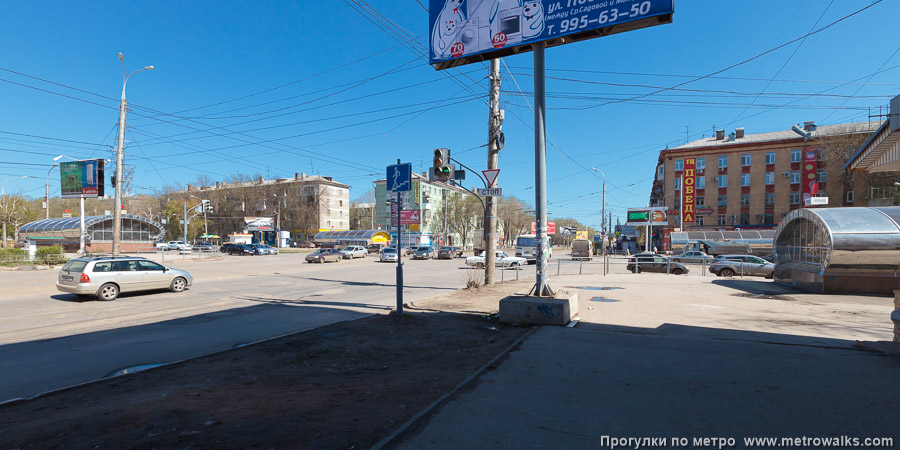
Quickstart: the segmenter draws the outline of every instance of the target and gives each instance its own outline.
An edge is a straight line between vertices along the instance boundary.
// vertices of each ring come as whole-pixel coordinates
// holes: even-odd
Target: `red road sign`
[[[489,170],[484,170],[482,171],[486,179],[489,188],[496,187],[496,181],[500,171],[500,169],[491,169]]]

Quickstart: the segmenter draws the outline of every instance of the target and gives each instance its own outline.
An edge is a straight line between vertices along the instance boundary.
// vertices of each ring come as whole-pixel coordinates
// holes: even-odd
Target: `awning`
[[[854,154],[843,166],[844,170],[855,172],[887,172],[900,171],[900,95],[891,99],[889,118],[879,128]]]

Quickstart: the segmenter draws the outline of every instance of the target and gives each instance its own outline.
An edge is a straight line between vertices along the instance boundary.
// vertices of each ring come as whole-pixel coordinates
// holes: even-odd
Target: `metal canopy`
[[[19,229],[19,234],[27,237],[69,239],[79,239],[80,235],[80,217],[72,218],[56,218],[40,220],[26,224]],[[99,224],[113,220],[113,215],[103,215],[101,216],[87,216],[84,218],[86,232],[90,233],[91,228]],[[163,228],[161,224],[141,216],[125,214],[121,218],[144,223],[155,229],[156,234],[161,233]]]

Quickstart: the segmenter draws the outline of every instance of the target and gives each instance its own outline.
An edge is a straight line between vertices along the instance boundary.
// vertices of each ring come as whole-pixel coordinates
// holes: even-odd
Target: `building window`
[[[775,152],[766,152],[765,159],[767,165],[770,165],[775,163]]]
[[[718,178],[718,186],[719,188],[723,188],[727,187],[727,175],[720,175]]]
[[[719,195],[718,197],[718,201],[717,205],[721,207],[726,207],[727,205],[727,196],[725,195]]]
[[[726,225],[726,215],[719,214],[717,218],[717,225]]]
[[[339,200],[339,206],[343,206],[343,201],[341,200]]]
[[[847,191],[846,196],[846,202],[849,203],[853,203],[854,201],[854,191],[850,190],[851,191]]]
[[[697,177],[696,180],[696,189],[705,189],[705,177]]]
[[[723,155],[718,157],[718,167],[719,169],[726,168],[727,166],[727,155]]]
[[[749,154],[742,154],[741,157],[741,165],[744,166],[750,166],[751,164],[751,155]]]
[[[798,171],[794,171],[790,172],[790,180],[791,184],[799,184],[800,182],[800,172]]]
[[[706,206],[705,205],[705,197],[700,196],[702,197],[697,197],[695,200],[695,206],[700,207]]]
[[[774,193],[765,193],[765,205],[774,205]]]
[[[766,172],[765,175],[765,184],[768,185],[774,185],[774,172]]]
[[[750,186],[750,174],[748,173],[744,173],[746,174],[741,174],[741,186]]]
[[[827,174],[825,169],[820,169],[818,170],[817,171],[817,182],[822,183],[827,182]]]
[[[676,210],[680,210],[681,208],[681,200],[680,198],[676,198],[675,200],[674,209]]]
[[[659,165],[657,169],[657,180],[662,180],[664,176],[664,167],[663,165]]]
[[[749,206],[750,202],[750,195],[748,194],[742,194],[741,196],[741,200],[740,202],[741,206]]]
[[[800,202],[800,193],[798,192],[791,192],[790,195],[790,204],[799,204]]]
[[[677,172],[683,171],[683,160],[679,159],[674,161],[674,170]]]
[[[791,150],[790,158],[792,163],[797,163],[801,162],[801,150],[797,149],[793,149],[795,150]]]
[[[695,217],[695,221],[696,225],[701,226],[705,225],[704,224],[704,216],[700,215],[699,215]]]
[[[681,179],[679,178],[675,178],[674,181],[674,190],[676,191],[680,191],[681,185]]]
[[[824,161],[826,160],[825,155],[825,151],[824,153],[823,149],[820,148],[816,150],[817,152],[817,160],[820,161]]]
[[[699,157],[701,158],[696,158],[696,169],[697,171],[701,171],[705,170],[705,157]]]
[[[743,225],[749,225],[750,223],[749,218],[749,214],[740,214],[740,224]]]

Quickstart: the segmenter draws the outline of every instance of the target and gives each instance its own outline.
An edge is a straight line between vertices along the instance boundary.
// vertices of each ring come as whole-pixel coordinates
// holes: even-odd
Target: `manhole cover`
[[[760,299],[770,299],[786,301],[793,301],[794,299],[790,297],[782,295],[774,294],[763,294],[743,293],[738,294],[732,294],[735,296],[747,298]]]
[[[586,286],[582,286],[580,287],[570,287],[575,289],[592,290],[599,290],[601,291],[614,290],[623,289],[619,287],[608,287]]]
[[[594,297],[590,300],[597,302],[618,302],[619,300],[612,299],[601,297]]]

